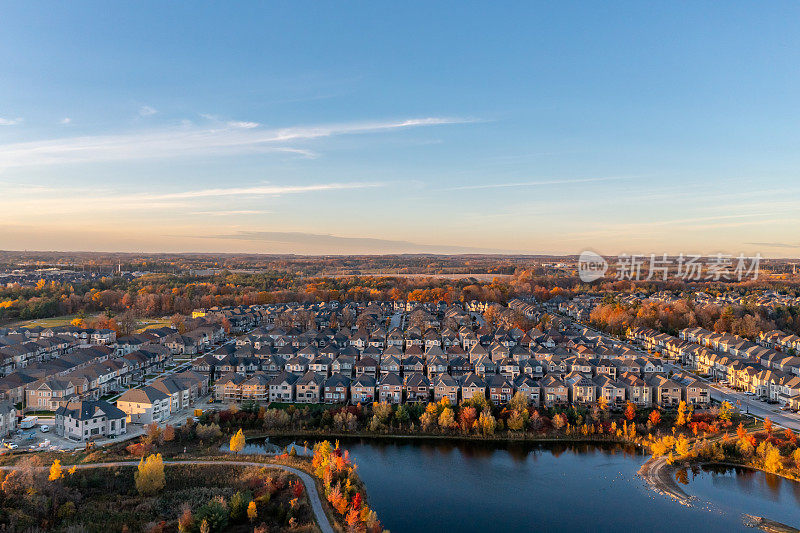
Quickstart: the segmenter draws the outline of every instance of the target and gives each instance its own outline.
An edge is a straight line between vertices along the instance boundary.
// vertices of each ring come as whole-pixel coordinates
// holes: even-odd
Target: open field
[[[77,314],[46,318],[20,321],[10,323],[9,326],[18,327],[33,327],[37,326],[46,327],[55,327],[69,325],[72,320],[79,317]],[[90,319],[97,315],[86,315],[85,318]]]
[[[47,328],[69,325],[75,319],[80,317],[76,314],[62,316],[13,322],[8,324],[9,327],[32,327],[39,326]],[[140,333],[148,329],[170,326],[170,318],[146,318],[140,320],[137,332]],[[85,319],[90,320],[98,315],[96,314],[83,316]]]
[[[139,321],[141,327],[136,331],[140,333],[148,329],[154,328],[167,327],[171,325],[171,318],[147,318]]]

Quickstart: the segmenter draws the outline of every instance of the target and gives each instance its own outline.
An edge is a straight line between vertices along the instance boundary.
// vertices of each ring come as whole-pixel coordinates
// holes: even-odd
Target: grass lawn
[[[34,327],[36,326],[47,327],[53,327],[69,325],[73,319],[78,318],[77,314],[55,317],[31,320],[14,322],[9,325],[13,326]],[[92,318],[88,314],[85,318]]]
[[[79,314],[72,314],[63,316],[21,321],[13,322],[8,325],[12,327],[33,327],[37,326],[46,327],[55,327],[69,325],[74,318],[79,318]],[[169,318],[147,318],[139,320],[139,329],[137,329],[138,334],[150,328],[170,327],[171,323]],[[89,320],[99,315],[93,314],[91,315],[85,315],[85,319]]]
[[[171,326],[171,319],[167,318],[160,319],[154,318],[147,318],[139,321],[141,327],[136,331],[139,333],[146,331],[147,329],[156,328],[167,327]]]

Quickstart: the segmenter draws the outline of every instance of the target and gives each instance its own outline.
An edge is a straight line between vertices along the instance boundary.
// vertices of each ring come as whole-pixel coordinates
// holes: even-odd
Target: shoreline
[[[538,444],[536,443],[553,444],[561,443],[572,444],[588,443],[595,444],[609,444],[634,447],[640,450],[644,451],[643,445],[626,440],[606,438],[594,438],[587,436],[546,437],[524,436],[514,437],[505,435],[488,437],[475,435],[415,434],[383,433],[341,432],[327,432],[323,433],[298,430],[292,431],[274,431],[251,434],[246,434],[246,439],[285,438],[318,439],[322,440],[341,439],[359,439],[383,441],[390,440],[426,441],[437,441],[457,443],[465,442],[494,444],[503,443]]]
[[[459,444],[467,442],[471,443],[500,444],[557,444],[572,445],[587,444],[628,446],[644,452],[646,447],[639,443],[622,440],[580,436],[565,438],[546,437],[542,438],[526,436],[511,437],[507,435],[486,437],[474,435],[448,435],[370,434],[340,432],[321,435],[314,432],[294,431],[290,432],[271,432],[248,437],[248,439],[285,438],[316,438],[349,440],[362,439],[369,441],[438,441],[444,443]],[[674,476],[677,467],[667,463],[666,457],[649,457],[640,467],[636,473],[648,486],[651,490],[684,506],[692,506],[698,498],[689,494],[680,487]],[[758,528],[768,533],[800,533],[800,529],[764,517],[742,513],[742,522],[749,527]],[[717,465],[750,469],[755,471],[768,472],[750,466],[726,462],[687,462],[685,466]],[[780,476],[790,481],[794,480]]]
[[[683,506],[692,506],[697,497],[689,495],[679,486],[674,477],[674,473],[678,468],[674,465],[667,464],[666,456],[657,458],[651,457],[641,466],[637,473],[654,492],[670,498]],[[800,529],[764,517],[742,513],[742,519],[744,524],[749,527],[758,528],[768,533],[800,533]],[[750,470],[766,472],[760,469],[734,463],[720,462],[693,463],[698,466],[710,465],[716,465],[743,468],[749,468]],[[685,465],[690,466],[691,462]]]

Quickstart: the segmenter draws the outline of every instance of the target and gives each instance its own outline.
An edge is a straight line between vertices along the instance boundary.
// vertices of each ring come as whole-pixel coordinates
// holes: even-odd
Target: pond
[[[634,450],[618,446],[578,445],[484,445],[480,443],[392,442],[352,440],[342,443],[358,466],[358,473],[366,485],[370,505],[376,510],[385,527],[394,533],[413,532],[561,531],[566,532],[601,531],[664,531],[699,530],[711,532],[755,531],[742,523],[742,512],[765,517],[794,526],[800,525],[800,484],[745,469],[701,469],[685,472],[685,491],[698,499],[692,507],[686,507],[650,490],[635,473],[646,458]]]

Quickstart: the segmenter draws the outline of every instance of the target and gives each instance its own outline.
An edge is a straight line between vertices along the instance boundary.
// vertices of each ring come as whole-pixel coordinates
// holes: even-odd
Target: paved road
[[[243,461],[198,461],[164,461],[164,465],[216,465],[225,464],[237,466],[252,466],[282,469],[298,476],[303,483],[308,494],[314,515],[322,533],[335,533],[325,513],[313,478],[307,473],[292,467],[277,464]],[[99,468],[126,467],[136,467],[140,463],[133,461],[121,461],[117,462],[79,464],[75,467],[81,470]],[[0,466],[0,470],[8,471],[20,468],[14,464],[5,466]],[[49,470],[50,466],[44,466],[41,470]],[[65,465],[66,468],[72,465]]]

